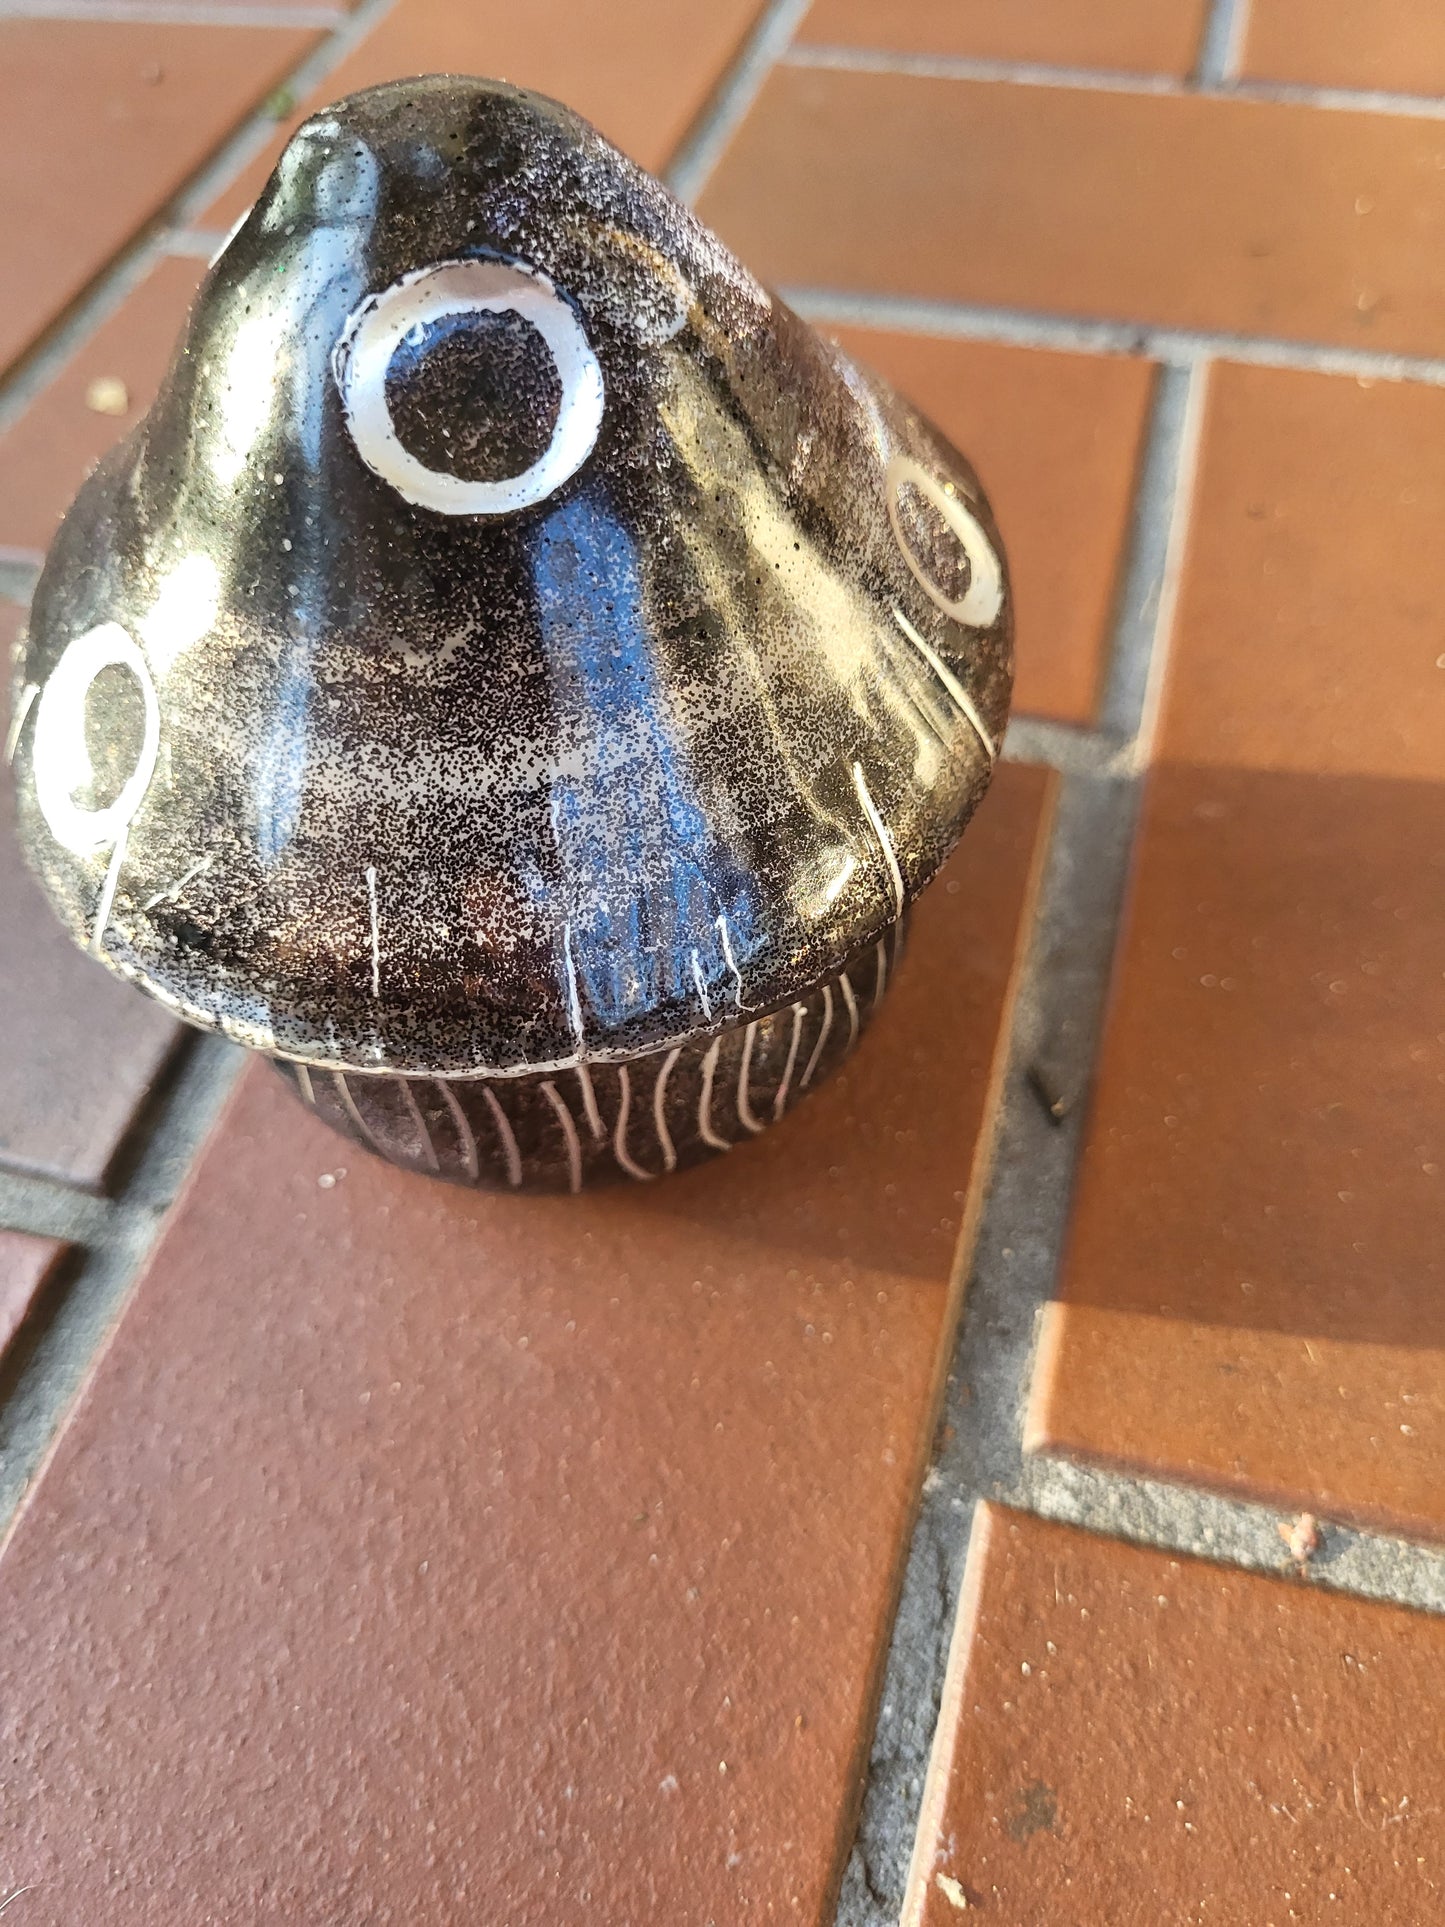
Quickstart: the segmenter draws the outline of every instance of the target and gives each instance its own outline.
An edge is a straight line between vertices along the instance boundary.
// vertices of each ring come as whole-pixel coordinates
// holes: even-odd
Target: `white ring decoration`
[[[153,774],[159,750],[160,724],[157,694],[147,665],[136,643],[118,623],[108,621],[70,642],[44,686],[37,708],[32,749],[33,784],[37,801],[56,842],[79,856],[114,843],[126,831],[141,804]],[[127,669],[140,685],[144,704],[143,738],[136,764],[116,799],[102,810],[85,809],[74,802],[74,791],[93,774],[85,739],[85,700],[100,671],[114,665]]]
[[[510,513],[546,499],[579,469],[595,445],[603,417],[605,394],[601,369],[579,320],[545,275],[533,268],[483,258],[442,263],[408,273],[380,294],[370,296],[354,310],[332,355],[332,367],[351,437],[366,464],[410,502],[446,515],[494,516]],[[465,479],[429,468],[406,449],[397,436],[386,400],[386,376],[394,352],[409,333],[452,314],[515,312],[541,335],[554,360],[563,393],[551,442],[537,461],[515,476],[493,481]]]
[[[888,513],[894,536],[913,575],[937,607],[951,618],[970,627],[987,628],[996,621],[1005,595],[1000,561],[982,525],[956,493],[951,492],[914,459],[896,454],[889,463],[885,482]],[[910,483],[936,508],[962,546],[970,566],[970,582],[962,598],[951,601],[927,575],[904,535],[898,504],[900,489]]]

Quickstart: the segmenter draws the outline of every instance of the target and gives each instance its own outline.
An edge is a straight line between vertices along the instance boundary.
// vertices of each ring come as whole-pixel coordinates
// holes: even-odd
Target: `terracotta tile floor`
[[[1240,71],[1249,77],[1310,83],[1329,88],[1369,88],[1409,95],[1436,96],[1445,91],[1445,12],[1420,0],[1256,0],[1248,15]]]
[[[677,0],[531,0],[523,7],[514,0],[400,0],[303,105],[308,110],[330,98],[412,72],[476,72],[495,75],[563,99],[645,167],[660,171],[672,157],[761,9],[760,0],[712,0],[679,6]],[[207,225],[225,230],[252,203],[285,139],[303,117],[299,114],[276,133],[259,162],[245,169],[202,216]]]
[[[1203,98],[1200,94],[1012,84],[960,78],[778,66],[701,198],[700,211],[765,279],[790,287],[849,289],[1157,324],[1175,329],[1273,337],[1430,357],[1445,343],[1445,288],[1435,266],[1445,245],[1445,173],[1438,121],[1358,111],[1320,111],[1293,101]]]
[[[470,1198],[370,1164],[252,1066],[212,1124],[235,1062],[94,970],[50,924],[0,813],[0,1496],[19,1509],[0,1553],[0,1906],[6,1927],[165,1921],[827,1923],[1349,1923],[1417,1927],[1445,1918],[1439,1706],[1445,1695],[1445,1141],[1445,283],[1445,41],[1434,0],[1156,0],[1156,4],[671,0],[200,6],[127,1],[0,27],[0,641],[9,646],[53,523],[89,465],[145,408],[214,234],[246,206],[299,113],[351,87],[425,68],[493,71],[567,96],[648,167],[671,171],[751,265],[910,393],[979,462],[1014,558],[1020,622],[1017,716],[996,790],[919,918],[893,997],[854,1065],[775,1134],[667,1186],[580,1203]]]
[[[1344,1920],[1410,1927],[1440,1918],[1445,1896],[1439,1853],[1445,1772],[1437,1742],[1436,1692],[1445,1658],[1445,1624],[1395,1607],[1303,1595],[1293,1581],[1256,1577],[984,1506],[976,1522],[939,1726],[939,1767],[924,1810],[905,1922],[950,1927],[961,1910],[1013,1927],[1046,1922],[1153,1920],[1274,1924]]]
[[[1033,0],[1025,7],[1012,0],[894,0],[882,7],[874,0],[811,0],[798,36],[801,45],[838,45],[886,52],[1035,63],[1053,66],[1187,75],[1194,66],[1205,16],[1205,0],[1121,0],[1103,7],[1078,0]]]

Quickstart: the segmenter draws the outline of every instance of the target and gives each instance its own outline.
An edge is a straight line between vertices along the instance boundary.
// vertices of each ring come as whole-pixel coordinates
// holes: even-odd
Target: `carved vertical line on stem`
[[[542,1092],[556,1115],[563,1132],[567,1151],[569,1171],[569,1188],[574,1195],[581,1190],[582,1174],[580,1142],[574,1121],[570,1111],[551,1080],[544,1080],[541,1085]]]
[[[400,1085],[404,1099],[421,1136],[424,1155],[431,1170],[440,1173],[440,1164],[433,1139],[408,1078],[399,1075],[395,1081]]]
[[[760,1133],[765,1127],[752,1111],[749,1086],[751,1064],[758,1026],[756,1021],[750,1021],[746,1028],[737,1086],[737,1112],[740,1121],[749,1132],[755,1134]]]
[[[615,1128],[613,1145],[615,1158],[620,1167],[630,1176],[639,1181],[650,1182],[654,1175],[638,1165],[628,1152],[626,1146],[626,1135],[631,1103],[631,1084],[627,1065],[619,1065],[618,1069],[619,1081],[619,1110]]]
[[[437,1079],[438,1087],[452,1115],[456,1128],[458,1144],[470,1179],[475,1183],[480,1175],[479,1155],[475,1135],[458,1100],[446,1079]]]
[[[483,1085],[483,1097],[491,1114],[504,1155],[509,1183],[513,1188],[519,1188],[522,1182],[523,1171],[519,1148],[510,1121],[491,1088]]]
[[[777,1122],[782,1116],[785,1108],[800,1044],[802,1022],[806,1006],[800,1002],[792,1005],[792,1022],[790,1042],[782,1079],[774,1098],[773,1107],[773,1119]]]
[[[731,1142],[717,1134],[712,1124],[711,1115],[713,1088],[721,1042],[719,1037],[713,1041],[703,1060],[701,1089],[698,1108],[698,1131],[702,1141],[716,1149],[725,1151],[732,1148]]]
[[[673,1048],[664,1061],[655,1083],[653,1097],[653,1117],[659,1144],[663,1155],[665,1171],[672,1172],[676,1167],[677,1160],[675,1147],[668,1126],[666,1114],[666,1086],[672,1070],[681,1052],[681,1046]]]
[[[811,1082],[833,1024],[834,1010],[832,986],[827,984],[823,989],[824,1007],[823,1020],[818,1037],[814,1045],[800,1083],[800,1088],[806,1088]]]

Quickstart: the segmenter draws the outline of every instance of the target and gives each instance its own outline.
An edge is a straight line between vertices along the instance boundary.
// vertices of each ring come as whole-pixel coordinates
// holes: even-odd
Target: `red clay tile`
[[[1290,1922],[1369,1922],[1371,1927],[1419,1927],[1442,1916],[1441,1850],[1445,1779],[1438,1740],[1438,1684],[1445,1661],[1445,1621],[1131,1546],[987,1506],[975,1524],[904,1927],[951,1927],[974,1912],[991,1927],[1156,1922],[1289,1927]]]
[[[581,9],[571,0],[470,0],[464,8],[449,0],[402,0],[285,126],[262,158],[247,169],[202,217],[207,227],[228,228],[259,194],[283,144],[303,118],[325,102],[382,81],[428,72],[470,73],[509,80],[565,101],[644,167],[656,171],[666,166],[758,15],[763,0],[612,0],[612,4]]]
[[[0,306],[0,370],[26,349],[114,255],[155,216],[186,179],[316,39],[314,33],[251,26],[219,27],[13,19],[0,22],[0,268],[7,294]]]
[[[0,1037],[0,1165],[59,1178],[93,1190],[102,1188],[123,1139],[175,1046],[179,1028],[163,1010],[85,957],[61,928],[21,858],[14,836],[8,772],[0,767]],[[0,605],[0,740],[9,728],[9,647],[23,620],[18,610]]]
[[[893,0],[884,8],[874,0],[814,0],[797,37],[805,43],[840,44],[915,54],[991,59],[1110,70],[1187,74],[1194,66],[1207,0],[1118,0],[1101,7],[1093,0],[986,0]]]
[[[0,438],[0,553],[37,557],[44,552],[63,513],[95,461],[133,426],[148,406],[161,379],[204,266],[194,259],[164,259],[106,323],[91,336],[51,383]],[[96,383],[121,384],[107,394],[97,390]],[[110,405],[97,411],[96,399]]]
[[[239,25],[258,10],[268,14],[283,9],[310,16],[334,14],[338,21],[358,4],[358,0],[206,0],[205,14],[218,17],[222,25],[230,24],[233,15]],[[86,0],[86,15],[103,19],[109,16],[120,19],[135,15],[138,10],[134,0]]]
[[[921,296],[1439,355],[1445,335],[1445,283],[1437,269],[1445,249],[1445,139],[1437,122],[1269,103],[786,68],[775,70],[701,200],[701,212],[760,277],[774,284],[882,289]]]
[[[1419,1535],[1445,1536],[1445,1269],[1438,1237],[1445,1170],[1445,989],[1445,789],[1418,783],[1164,766],[1151,780],[1130,914],[1088,1133],[1061,1298],[1045,1324],[1030,1444]]]
[[[1436,531],[1444,500],[1430,460],[1433,424],[1445,427],[1445,395],[1401,387],[1223,367],[1212,386],[1192,543],[1139,856],[1085,1148],[1061,1303],[1048,1313],[1030,1428],[1033,1445],[1427,1536],[1445,1536],[1445,1269],[1439,1245],[1445,1103],[1445,665],[1436,618],[1445,580]]]
[[[57,1241],[0,1229],[0,1363],[69,1246]],[[0,1897],[9,1890],[0,1886]]]
[[[0,1561],[0,1745],[16,1795],[0,1805],[0,1882],[29,1883],[27,1927],[274,1917],[347,1923],[488,1919],[513,1923],[821,1919],[845,1851],[874,1681],[946,1351],[954,1251],[979,1182],[973,1154],[991,1109],[996,1050],[1047,787],[1039,772],[1006,769],[951,867],[920,908],[907,961],[867,1043],[844,1073],[765,1139],[667,1184],[565,1200],[474,1197],[380,1165],[325,1130],[262,1064],[247,1073]]]
[[[1159,752],[1176,761],[1445,780],[1445,640],[1439,614],[1445,603],[1445,481],[1437,451],[1445,440],[1445,390],[1226,365],[1213,370],[1196,504],[1194,541],[1171,664]]]
[[[874,366],[920,406],[973,459],[991,496],[1009,553],[1018,605],[1016,710],[1084,724],[1094,717],[1110,633],[1118,574],[1129,529],[1133,493],[1153,379],[1152,365],[1142,360],[1053,353],[859,329],[829,329],[850,353]]]
[[[1433,0],[1252,0],[1248,8],[1241,69],[1245,76],[1350,89],[1375,89],[1425,95],[1445,93],[1445,14]]]

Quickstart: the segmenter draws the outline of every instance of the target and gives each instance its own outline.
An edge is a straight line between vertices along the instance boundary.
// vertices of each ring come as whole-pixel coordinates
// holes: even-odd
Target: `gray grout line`
[[[18,1369],[7,1362],[0,1414],[0,1534],[4,1534],[51,1446],[160,1229],[166,1209],[176,1195],[239,1070],[243,1054],[232,1045],[201,1036],[189,1045],[129,1178],[114,1201],[102,1201],[55,1186],[33,1186],[22,1196],[17,1179],[0,1179],[0,1221],[8,1222],[12,1204],[28,1218],[23,1227],[70,1239],[89,1247],[73,1278],[60,1294],[53,1313],[28,1343],[22,1328]]]
[[[1094,1061],[1129,868],[1140,787],[1136,780],[1082,774],[1066,777],[1016,1017],[990,1187],[982,1219],[938,1436],[942,1442],[924,1483],[887,1660],[857,1835],[843,1878],[836,1927],[892,1927],[903,1904],[975,1509],[980,1498],[1170,1553],[1193,1554],[1239,1568],[1293,1577],[1295,1569],[1277,1530],[1284,1512],[1198,1489],[1023,1453],[1023,1424],[1040,1319],[1053,1294],[1067,1228],[1089,1076]],[[1325,1522],[1323,1546],[1308,1568],[1309,1582],[1346,1594],[1445,1613],[1445,1551]],[[1046,1109],[1045,1094],[1064,1106],[1060,1122]]]
[[[782,284],[778,293],[803,317],[816,325],[854,326],[1055,350],[1161,358],[1157,331],[1144,324],[1095,319],[890,292]]]
[[[1023,1454],[1023,1430],[1039,1322],[1053,1294],[1067,1230],[1085,1109],[1124,906],[1141,793],[1135,746],[1147,738],[1167,651],[1196,471],[1208,363],[1161,368],[1138,478],[1131,540],[1118,602],[1101,729],[1077,732],[1026,717],[1011,723],[1005,747],[1011,759],[1039,751],[1062,771],[1058,810],[1019,996],[989,1185],[945,1398],[936,1460],[924,1482],[890,1646],[855,1844],[843,1874],[836,1927],[890,1927],[903,1906],[975,1506],[982,1497],[1143,1544],[1266,1571],[1293,1570],[1270,1509],[1196,1490]],[[1331,1526],[1315,1574],[1321,1583],[1364,1595],[1445,1611],[1445,1554]]]
[[[1278,1576],[1286,1575],[1333,1592],[1445,1615],[1445,1549],[1325,1523],[1320,1547],[1300,1573],[1280,1537],[1283,1509],[1114,1471],[1104,1471],[1060,1458],[1026,1455],[1014,1483],[988,1495],[995,1500],[1108,1537]]]
[[[801,43],[790,48],[779,63],[790,67],[874,75],[1093,91],[1172,96],[1185,91],[1183,82],[1169,75],[1086,68],[965,56],[925,54],[843,44]]]
[[[754,30],[745,58],[765,33],[772,41],[749,66],[762,74],[773,64],[875,74],[1171,97],[1192,96],[1432,119],[1445,118],[1445,102],[1439,96],[1381,89],[1347,88],[1239,77],[1238,71],[1247,0],[1215,0],[1193,77],[979,57],[921,54],[904,50],[821,43],[788,44],[811,0],[775,0],[760,28]],[[266,4],[264,0],[0,0],[0,18],[332,31],[348,29],[356,17],[339,6]],[[727,119],[709,165],[749,106],[755,85],[736,114]],[[783,29],[772,31],[770,14],[790,15]]]
[[[1058,351],[1139,356],[1182,367],[1210,358],[1304,373],[1320,373],[1366,381],[1412,382],[1445,387],[1445,359],[1104,319],[1100,320],[900,294],[784,286],[779,292],[800,315],[817,325],[845,325]],[[219,232],[186,225],[185,206],[204,207],[264,145],[273,124],[265,120],[243,130],[206,172],[205,185],[177,205],[178,226],[144,236],[96,285],[0,388],[0,433],[5,430],[58,374],[89,335],[105,321],[163,254],[209,259],[224,238]],[[395,0],[371,0],[376,14],[386,11]]]
[[[1201,41],[1194,76],[1196,82],[1204,86],[1218,87],[1238,79],[1249,0],[1212,0]]]
[[[1043,717],[1015,713],[1009,720],[1001,752],[1004,761],[1046,766],[1062,774],[1104,776],[1125,773],[1132,767],[1132,746],[1129,741],[1099,730],[1062,723]]]
[[[1065,776],[1017,1007],[989,1190],[972,1258],[972,1269],[944,1405],[944,1449],[924,1484],[889,1655],[859,1831],[844,1878],[837,1927],[879,1927],[898,1918],[912,1852],[975,1499],[1015,1483],[1020,1447],[1020,1404],[1033,1347],[1036,1316],[1052,1289],[1077,1156],[1083,1095],[1090,1071],[1132,841],[1139,786],[1129,779]],[[1051,1115],[1040,1089],[1065,1109],[1060,1122]]]
[[[779,293],[801,316],[818,325],[846,325],[1053,350],[1139,356],[1182,367],[1206,357],[1301,372],[1347,376],[1363,381],[1413,381],[1432,386],[1445,386],[1445,357],[1422,356],[1118,320],[1077,317],[897,293],[783,285]]]
[[[994,1168],[972,1261],[973,1269],[944,1410],[954,1432],[931,1478],[978,1494],[1014,1485],[1021,1452],[1021,1408],[1030,1375],[1037,1315],[1051,1295],[1067,1224],[1085,1106],[1127,881],[1139,796],[1137,782],[1076,776],[1062,779],[1057,820],[1016,1020]]]
[[[1128,608],[1124,610],[1126,646],[1115,654],[1102,711],[1110,720],[1128,717],[1132,728],[1133,768],[1143,774],[1152,752],[1171,654],[1188,543],[1191,537],[1211,363],[1202,360],[1186,371],[1164,370],[1156,414],[1160,439],[1170,439],[1173,463],[1167,497],[1162,479],[1150,477],[1148,456],[1142,485],[1156,488],[1160,512],[1152,522],[1150,540],[1160,544],[1149,565],[1151,579],[1158,583],[1153,598],[1152,637],[1147,647],[1137,640],[1131,650],[1127,643]]]
[[[0,1228],[92,1246],[106,1237],[116,1220],[117,1207],[114,1201],[40,1175],[0,1168]]]
[[[1137,97],[1208,100],[1263,105],[1297,106],[1332,112],[1349,112],[1430,120],[1445,119],[1445,98],[1367,89],[1334,88],[1259,79],[1238,79],[1206,70],[1205,57],[1216,58],[1210,47],[1203,50],[1197,76],[1188,80],[1170,75],[1067,67],[971,57],[927,55],[845,46],[806,44],[793,47],[779,60],[781,65],[827,71],[1056,90],[1116,93]]]
[[[1159,669],[1172,627],[1197,462],[1207,362],[1188,367],[1163,366],[1158,371],[1136,492],[1134,518],[1115,619],[1115,638],[1100,708],[1101,726],[1114,736],[1136,742],[1134,761],[1139,762],[1137,743],[1151,727],[1160,684]]]
[[[1014,1021],[991,1175],[944,1403],[941,1452],[924,1483],[887,1660],[857,1834],[842,1880],[836,1927],[885,1927],[898,1919],[904,1901],[975,1504],[979,1496],[1018,1492],[1022,1449],[1022,1403],[1028,1385],[1038,1317],[1052,1292],[1067,1223],[1087,1085],[1092,1070],[1128,873],[1140,792],[1132,775],[1131,733],[1139,724],[1191,454],[1188,420],[1193,370],[1160,369],[1137,481],[1129,549],[1122,571],[1104,705],[1111,729],[1073,733],[1029,719],[1012,721],[1004,743],[1008,755],[1070,748]]]
[[[697,198],[718,159],[752,106],[772,67],[787,50],[792,36],[808,10],[812,0],[769,0],[739,53],[666,170],[664,179],[678,198],[690,204]]]
[[[1177,364],[1208,355],[1265,366],[1383,380],[1445,385],[1445,359],[1119,321],[1062,316],[943,300],[859,291],[784,288],[784,296],[806,319],[1074,351],[1142,355]],[[223,236],[194,226],[195,218],[268,144],[276,123],[258,112],[236,131],[152,228],[137,236],[44,340],[0,384],[0,433],[14,422],[163,255],[210,258]],[[810,0],[773,0],[668,172],[669,182],[684,200],[695,197],[776,61],[812,65],[907,60],[850,49],[789,46]],[[365,0],[295,68],[286,85],[299,101],[314,90],[397,1]],[[1065,69],[1006,68],[1005,63],[970,63],[993,78],[1026,73],[1056,75],[1058,84],[1123,84],[1158,92],[1150,77],[1081,74]],[[1422,97],[1361,94],[1332,98],[1328,104],[1374,103],[1382,110],[1445,113],[1445,102]],[[1320,89],[1294,93],[1324,102]]]
[[[164,240],[165,253],[171,258],[198,259],[209,264],[218,253],[227,238],[225,230],[188,226],[169,229]]]
[[[39,575],[41,564],[40,558],[9,551],[0,551],[0,600],[28,608]]]
[[[161,257],[162,249],[158,235],[152,228],[130,242],[62,318],[0,383],[0,433],[4,432],[52,381],[92,334],[111,317]]]
[[[1224,88],[1194,90],[1212,99],[1236,98],[1248,102],[1307,107],[1330,112],[1348,112],[1433,121],[1445,119],[1445,98],[1432,95],[1414,95],[1378,90],[1359,90],[1260,80],[1241,79]]]
[[[1269,1508],[1021,1452],[1022,1412],[1038,1318],[1053,1289],[1078,1151],[1083,1094],[1092,1065],[1128,869],[1140,788],[1129,776],[1136,733],[1147,728],[1167,644],[1208,358],[1218,356],[1292,369],[1445,385],[1445,361],[903,298],[806,290],[787,296],[808,318],[1056,348],[1148,355],[1161,363],[1100,729],[1076,729],[1040,718],[1014,718],[1004,748],[1007,759],[1047,763],[1063,774],[1060,805],[1016,1017],[993,1172],[946,1401],[947,1442],[924,1487],[890,1652],[857,1845],[844,1878],[838,1927],[895,1921],[902,1900],[974,1506],[980,1495],[1116,1537],[1264,1571],[1291,1570]],[[0,1522],[9,1518],[44,1458],[237,1071],[240,1054],[210,1038],[195,1042],[120,1199],[102,1200],[41,1179],[0,1172],[0,1221],[90,1247],[77,1274],[28,1352],[0,1413]],[[1200,57],[1201,91],[1167,80],[971,62],[920,63],[835,49],[788,50],[809,0],[772,0],[667,175],[676,193],[694,199],[777,61],[1155,93],[1196,92],[1445,117],[1445,101],[1254,84],[1226,88],[1243,0],[1216,0]],[[163,253],[211,253],[218,237],[185,225],[267,144],[273,124],[256,114],[174,203],[172,230],[142,235],[0,393],[0,426],[32,398]],[[48,17],[224,20],[226,24],[340,24],[291,76],[297,99],[314,90],[395,0],[368,0],[354,15],[124,0],[45,0],[22,10]],[[1445,1553],[1332,1526],[1311,1571],[1318,1584],[1445,1612]],[[0,558],[0,596],[23,601],[35,576],[26,560]],[[1057,1123],[1039,1098],[1039,1080],[1067,1106]]]
[[[0,19],[34,19],[105,23],[331,30],[348,19],[344,10],[323,6],[295,6],[235,3],[219,0],[207,5],[206,0],[0,0]]]
[[[903,1908],[925,1786],[933,1771],[932,1744],[978,1498],[1158,1552],[1195,1557],[1303,1587],[1445,1614],[1445,1550],[1365,1534],[1332,1524],[1324,1528],[1321,1547],[1303,1570],[1296,1567],[1280,1537],[1281,1511],[1188,1488],[1094,1470],[1062,1460],[1030,1458],[981,1494],[946,1464],[931,1473],[910,1555],[870,1768],[859,1839],[845,1875],[837,1927],[893,1927]]]
[[[53,1294],[53,1309],[30,1321],[0,1371],[0,1533],[5,1530],[36,1475],[124,1302],[131,1284],[157,1236],[167,1207],[182,1184],[242,1061],[240,1052],[214,1038],[199,1038],[185,1050],[117,1199],[105,1200],[43,1180],[0,1171],[0,1223],[66,1239],[81,1248],[77,1270]],[[134,238],[0,388],[0,430],[28,405],[164,254],[174,251],[166,229],[195,216],[272,137],[275,122],[257,110],[146,230]],[[392,6],[395,0],[366,0],[293,69],[285,85],[299,100],[312,91]],[[0,555],[0,598],[27,603],[38,571],[28,557]],[[257,25],[257,16],[236,13],[225,24]]]
[[[1128,877],[1141,786],[1123,775],[1130,726],[1142,724],[1172,623],[1172,595],[1197,459],[1198,427],[1206,369],[1162,371],[1143,465],[1102,731],[1073,731],[1024,717],[1011,725],[1005,752],[1020,759],[1040,750],[1065,777],[1013,1035],[993,1170],[945,1402],[942,1447],[924,1485],[887,1663],[857,1838],[843,1878],[836,1927],[882,1927],[897,1920],[903,1904],[974,1511],[980,1497],[1136,1543],[1276,1574],[1294,1570],[1278,1533],[1280,1512],[1242,1500],[1022,1452],[1023,1419],[1039,1320],[1052,1296],[1065,1237],[1084,1112]],[[1310,1578],[1342,1592],[1445,1613],[1445,1552],[1330,1525]]]

